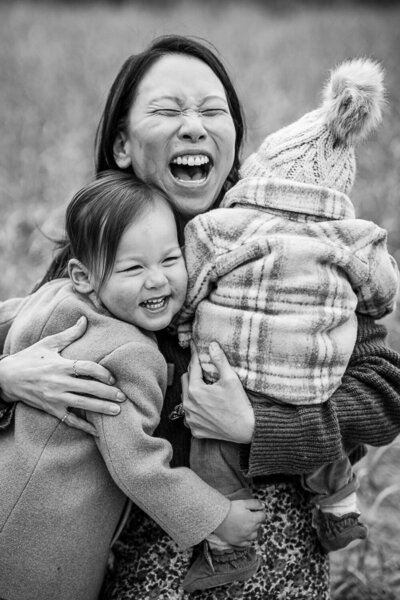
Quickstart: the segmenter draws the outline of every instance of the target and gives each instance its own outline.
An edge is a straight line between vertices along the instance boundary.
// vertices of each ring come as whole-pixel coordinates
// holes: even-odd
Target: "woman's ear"
[[[132,164],[131,157],[129,151],[130,146],[129,142],[126,138],[125,134],[122,131],[118,132],[113,145],[113,152],[114,158],[116,163],[120,169],[125,169],[129,168]]]
[[[78,260],[75,258],[69,260],[68,265],[68,273],[71,280],[73,284],[75,290],[83,294],[88,294],[92,292],[94,288],[91,282],[91,278],[89,270]]]

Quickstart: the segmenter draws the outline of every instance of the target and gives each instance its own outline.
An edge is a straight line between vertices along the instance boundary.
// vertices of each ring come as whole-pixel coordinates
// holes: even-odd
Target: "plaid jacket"
[[[393,310],[398,287],[398,271],[395,261],[387,252],[385,231],[371,222],[355,218],[352,203],[346,195],[331,189],[274,178],[248,178],[242,180],[226,195],[222,208],[197,216],[185,228],[185,250],[189,279],[187,299],[181,314],[178,330],[181,345],[186,345],[192,336],[197,347],[206,381],[217,380],[217,372],[208,355],[208,345],[213,339],[220,343],[245,388],[262,394],[276,401],[298,405],[325,402],[339,385],[355,343],[357,329],[356,310],[378,319]]]

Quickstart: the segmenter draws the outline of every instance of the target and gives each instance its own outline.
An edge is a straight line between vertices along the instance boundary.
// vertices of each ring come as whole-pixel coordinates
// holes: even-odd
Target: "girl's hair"
[[[149,47],[140,54],[132,55],[126,60],[111,87],[97,131],[95,144],[96,166],[97,173],[107,169],[119,169],[114,157],[113,147],[118,132],[126,130],[128,114],[136,96],[138,88],[143,78],[155,62],[163,56],[170,54],[180,54],[196,58],[208,65],[223,85],[236,132],[235,153],[233,166],[221,191],[213,207],[218,206],[224,195],[239,179],[240,154],[244,133],[244,119],[241,105],[231,80],[221,60],[217,57],[215,49],[205,42],[191,37],[174,35],[167,35],[154,40]],[[134,165],[128,169],[132,171]]]
[[[151,186],[136,179],[133,174],[110,170],[99,174],[97,178],[77,192],[67,207],[65,225],[66,235],[65,239],[58,243],[59,249],[43,279],[36,288],[53,279],[67,276],[68,259],[75,258],[82,262],[98,279],[99,287],[107,280],[113,268],[118,247],[122,236],[127,227],[153,206],[157,198],[164,197],[161,192]]]

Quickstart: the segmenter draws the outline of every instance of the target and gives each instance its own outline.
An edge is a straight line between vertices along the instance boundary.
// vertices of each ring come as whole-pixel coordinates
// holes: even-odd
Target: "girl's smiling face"
[[[185,298],[187,283],[187,274],[183,255],[179,246],[174,215],[166,200],[158,195],[152,205],[132,224],[127,227],[120,240],[111,274],[99,289],[94,275],[91,282],[97,296],[105,307],[117,318],[149,331],[158,331],[168,326],[176,313],[180,310]]]
[[[125,131],[118,135],[114,145],[115,160],[119,167],[125,169],[131,166],[139,178],[160,188],[179,212],[188,218],[208,210],[214,203],[234,163],[236,133],[223,85],[208,65],[196,58],[178,54],[169,54],[158,59],[142,79],[128,115]]]

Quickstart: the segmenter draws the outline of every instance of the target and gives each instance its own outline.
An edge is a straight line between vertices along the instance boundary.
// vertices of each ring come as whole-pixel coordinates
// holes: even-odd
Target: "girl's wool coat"
[[[56,418],[22,403],[17,403],[13,423],[0,437],[0,597],[15,600],[96,600],[102,583],[111,542],[122,515],[127,497],[144,510],[184,549],[201,541],[223,521],[229,509],[229,501],[208,486],[186,467],[170,469],[172,449],[167,441],[152,435],[158,424],[167,382],[167,366],[153,336],[96,309],[90,300],[75,293],[67,278],[48,283],[23,301],[13,303],[18,310],[9,329],[4,348],[5,353],[14,353],[48,335],[61,331],[75,323],[81,315],[86,315],[89,324],[86,334],[63,351],[64,358],[98,361],[113,373],[117,386],[128,396],[118,416],[86,414],[97,430],[97,438],[69,427]],[[0,330],[4,333],[10,322],[10,305],[3,303],[0,307]]]

